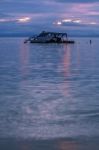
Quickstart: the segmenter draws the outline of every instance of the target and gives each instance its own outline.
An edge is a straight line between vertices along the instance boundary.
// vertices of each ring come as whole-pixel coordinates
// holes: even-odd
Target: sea
[[[75,42],[74,44],[42,44],[38,44],[24,43],[25,37],[21,38],[11,37],[7,37],[3,38],[0,38],[0,150],[99,150],[99,38],[86,37],[72,38]]]

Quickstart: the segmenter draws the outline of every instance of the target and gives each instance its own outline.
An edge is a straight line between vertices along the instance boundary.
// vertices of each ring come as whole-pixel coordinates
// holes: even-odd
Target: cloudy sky
[[[0,0],[0,35],[11,34],[24,34],[37,33],[43,30],[51,31],[55,31],[66,32],[70,34],[71,35],[75,34],[80,35],[86,34],[93,35],[99,35],[99,0]]]

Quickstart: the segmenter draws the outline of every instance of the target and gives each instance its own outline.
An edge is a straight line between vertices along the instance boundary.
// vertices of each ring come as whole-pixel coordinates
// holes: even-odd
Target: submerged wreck
[[[31,37],[23,42],[26,43],[28,42],[33,43],[74,43],[74,41],[73,40],[69,40],[67,36],[67,33],[63,33],[51,32],[42,31],[39,35]]]

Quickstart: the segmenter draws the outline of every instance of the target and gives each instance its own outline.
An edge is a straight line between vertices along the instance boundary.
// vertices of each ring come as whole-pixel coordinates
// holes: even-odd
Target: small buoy
[[[90,41],[90,45],[92,43],[91,39]]]
[[[28,41],[29,40],[25,40],[24,43],[27,43]]]

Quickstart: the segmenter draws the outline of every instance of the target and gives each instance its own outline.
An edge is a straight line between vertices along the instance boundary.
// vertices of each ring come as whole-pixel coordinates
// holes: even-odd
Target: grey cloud
[[[6,13],[4,13],[0,12],[0,18],[5,18],[11,16]]]
[[[62,22],[61,26],[71,28],[76,28],[76,27],[81,29],[84,30],[88,29],[89,28],[94,29],[98,27],[98,24],[93,25],[93,24],[90,23],[92,22],[86,23],[82,23],[84,22],[79,23],[73,22]]]
[[[89,25],[81,23],[69,22],[64,22],[63,21],[62,26],[73,27],[87,27]]]
[[[15,13],[13,12],[21,13],[25,13],[23,12],[28,13],[37,13],[37,12],[41,13],[45,12],[43,13],[48,12],[55,12],[55,8],[51,6],[50,7],[47,3],[47,0],[46,1],[44,0],[41,1],[37,0],[36,1],[32,0],[27,0],[29,1],[25,0],[12,0],[5,2],[5,0],[1,2],[0,3],[0,10],[3,12],[12,13],[10,12]]]
[[[99,2],[99,0],[89,0],[91,1],[87,0],[55,0],[56,2],[65,3],[92,3]]]

